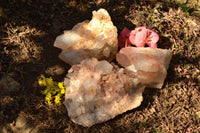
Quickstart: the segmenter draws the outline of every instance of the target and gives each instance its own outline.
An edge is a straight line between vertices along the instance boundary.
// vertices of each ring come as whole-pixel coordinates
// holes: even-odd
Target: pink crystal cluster
[[[131,31],[129,29],[125,28],[123,29],[118,37],[118,44],[120,48],[127,47],[133,45],[135,45],[137,47],[144,47],[146,43],[149,47],[153,48],[157,48],[157,42],[159,39],[159,37],[157,33],[149,29],[146,29],[146,27],[136,27],[138,28],[134,28],[136,29]]]

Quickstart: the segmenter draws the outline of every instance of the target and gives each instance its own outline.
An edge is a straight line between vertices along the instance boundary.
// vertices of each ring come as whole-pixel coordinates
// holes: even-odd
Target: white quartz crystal
[[[137,73],[137,77],[138,77],[142,84],[146,85],[147,87],[154,88],[162,88],[165,79],[167,74],[167,70],[171,59],[172,57],[172,52],[169,50],[165,50],[157,48],[156,49],[150,48],[141,48],[131,47],[127,47],[122,49],[121,49],[117,55],[116,54],[116,59],[119,64],[127,69],[136,73]]]
[[[87,21],[87,20],[77,24],[71,29],[73,30],[65,31],[63,35],[59,35],[56,39],[54,43],[54,46],[59,48],[63,50],[62,51],[59,56],[60,59],[67,63],[71,65],[80,63],[81,61],[85,59],[94,57],[98,59],[104,59],[110,61],[114,59],[117,52],[118,45],[117,34],[117,28],[114,26],[108,13],[105,9],[100,9],[97,11],[93,11],[93,16],[91,21]]]
[[[141,104],[142,100],[143,100],[142,93],[145,87],[136,76],[134,72],[120,68],[116,65],[110,63],[104,60],[99,62],[96,58],[91,58],[93,59],[89,59],[83,60],[79,65],[73,65],[66,76],[64,83],[66,90],[64,105],[65,105],[68,111],[68,114],[72,121],[76,123],[84,126],[89,127],[95,124],[103,122],[113,118],[117,115],[137,107]]]

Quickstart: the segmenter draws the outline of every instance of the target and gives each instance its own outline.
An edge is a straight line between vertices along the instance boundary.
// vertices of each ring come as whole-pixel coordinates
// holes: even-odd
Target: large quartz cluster
[[[81,64],[73,65],[69,71],[64,81],[64,84],[66,88],[66,92],[64,105],[67,106],[68,114],[72,121],[81,125],[89,127],[97,123],[103,122],[115,117],[117,115],[137,107],[141,104],[142,100],[143,100],[142,93],[145,87],[146,86],[142,85],[134,73],[119,67],[104,60],[100,61],[94,58],[92,59],[88,59],[81,62]]]
[[[100,9],[97,11],[93,11],[93,16],[91,21],[86,20],[80,23],[79,23],[72,28],[72,30],[64,31],[64,34],[61,35],[57,37],[55,41],[54,46],[62,49],[62,51],[59,56],[60,59],[67,63],[71,65],[80,63],[82,60],[94,57],[100,60],[104,59],[110,61],[114,59],[117,52],[118,45],[117,34],[117,28],[114,26],[108,13],[105,9]]]

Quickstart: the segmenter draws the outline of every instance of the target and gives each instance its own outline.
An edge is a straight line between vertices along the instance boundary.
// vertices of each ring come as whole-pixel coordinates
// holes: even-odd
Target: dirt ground
[[[104,133],[115,132],[123,133],[128,132],[154,132],[158,133],[165,132],[200,132],[200,32],[200,0],[148,0],[144,1],[134,0],[92,0],[88,1],[84,0],[70,0],[72,1],[56,0],[41,1],[37,0],[22,0],[19,2],[15,0],[1,0],[0,5],[0,80],[4,77],[9,77],[9,86],[11,90],[4,91],[5,85],[0,84],[0,133],[3,132],[67,132],[73,133],[82,132],[100,132]],[[144,100],[140,107],[129,111],[120,115],[109,121],[86,128],[73,123],[68,117],[66,108],[62,104],[61,106],[55,105],[49,106],[45,101],[44,95],[41,94],[41,89],[38,85],[38,79],[42,73],[47,77],[51,76],[57,81],[62,81],[70,67],[58,59],[59,50],[53,46],[56,36],[62,34],[64,30],[70,30],[74,25],[87,19],[91,19],[93,10],[97,10],[104,7],[109,13],[115,26],[117,27],[119,32],[125,27],[132,29],[139,26],[144,26],[157,32],[160,37],[158,44],[158,48],[168,49],[172,50],[173,56],[168,70],[168,74],[162,90],[147,88],[144,93]],[[64,69],[65,71],[59,74],[55,74],[56,69]]]

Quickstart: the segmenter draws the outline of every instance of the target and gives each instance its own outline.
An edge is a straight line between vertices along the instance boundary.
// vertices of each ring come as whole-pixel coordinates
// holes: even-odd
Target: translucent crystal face
[[[116,56],[116,59],[119,64],[129,70],[137,73],[139,78],[143,84],[144,84],[148,87],[153,88],[162,88],[163,84],[167,74],[167,70],[172,56],[172,52],[168,50],[148,48],[143,48],[129,47],[125,47],[127,48],[122,48]]]

